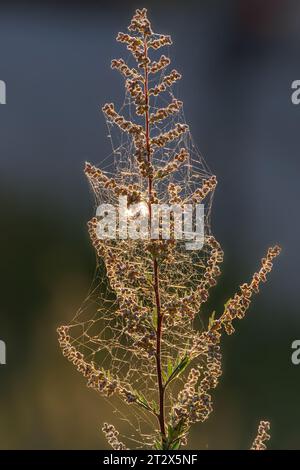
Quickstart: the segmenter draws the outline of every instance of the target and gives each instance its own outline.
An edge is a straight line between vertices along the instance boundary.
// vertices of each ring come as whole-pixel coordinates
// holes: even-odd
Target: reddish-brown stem
[[[157,315],[156,342],[156,365],[159,400],[159,412],[157,416],[159,422],[162,439],[163,441],[166,436],[165,427],[164,404],[164,388],[162,375],[161,356],[162,324],[163,326],[163,315],[161,311],[160,293],[159,284],[159,272],[157,259],[154,256],[153,263],[153,271],[155,300]],[[149,118],[149,103],[148,80],[148,76],[149,74],[147,61],[148,55],[147,40],[144,36],[144,54],[146,59],[145,72],[144,92],[146,113],[145,114],[145,133],[147,156],[148,162],[151,163],[150,133]],[[148,204],[149,208],[150,230],[151,228],[151,207],[152,197],[153,181],[151,175],[148,178]]]
[[[158,417],[161,430],[162,437],[165,437],[165,427],[164,404],[164,392],[165,392],[162,378],[161,357],[161,348],[162,332],[163,316],[161,312],[161,308],[159,286],[159,277],[158,264],[155,258],[153,262],[154,283],[155,297],[156,301],[157,315],[156,346],[156,362],[158,383],[159,393],[159,415]]]

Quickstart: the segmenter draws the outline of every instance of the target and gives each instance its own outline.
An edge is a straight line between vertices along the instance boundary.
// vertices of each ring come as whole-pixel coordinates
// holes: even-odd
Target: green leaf
[[[156,440],[154,444],[155,449],[158,450],[163,450],[163,448],[161,442],[158,440]]]
[[[170,368],[170,374],[168,371],[168,377],[166,381],[165,386],[175,379],[177,377],[182,374],[182,373],[186,368],[190,362],[190,357],[187,355],[185,355],[174,367],[173,369],[173,365],[171,370]],[[168,370],[169,368],[169,363],[168,365]]]
[[[154,307],[153,309],[152,322],[155,329],[157,329],[157,317],[158,319],[157,311],[157,307]]]
[[[158,407],[157,403],[153,400],[152,399],[151,406],[152,408],[155,413],[158,413]]]
[[[181,439],[183,435],[184,431],[184,421],[180,420],[174,427],[170,425],[168,426],[167,431],[167,436],[164,442],[163,443],[163,449],[168,450],[178,450],[180,447],[181,443]]]
[[[177,439],[171,446],[171,450],[176,450],[180,449],[181,442],[180,439]]]
[[[215,317],[215,312],[214,310],[209,318],[209,322],[208,329],[210,330],[214,323]]]
[[[148,282],[152,284],[153,280],[153,273],[151,272],[147,272],[146,271],[145,276]]]
[[[170,377],[172,373],[173,369],[173,365],[171,359],[168,359],[167,369],[167,373],[168,377]]]
[[[134,392],[134,393],[137,398],[137,404],[142,407],[148,411],[155,412],[155,411],[148,402],[144,395],[142,393],[135,391]]]

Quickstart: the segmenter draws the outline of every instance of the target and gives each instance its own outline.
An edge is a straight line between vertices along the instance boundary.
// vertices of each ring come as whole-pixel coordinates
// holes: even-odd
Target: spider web
[[[114,283],[109,279],[107,268],[108,259],[97,258],[96,273],[88,296],[68,326],[71,345],[83,354],[85,362],[94,364],[95,368],[107,370],[110,377],[117,377],[121,384],[137,392],[140,397],[146,397],[148,404],[157,401],[157,379],[154,355],[141,344],[143,340],[141,333],[128,334],[128,317],[120,314],[120,298],[133,316],[136,309],[144,315],[148,338],[151,344],[155,322],[152,258],[145,249],[145,240],[116,240],[104,241],[114,255]],[[198,334],[194,326],[202,323],[198,310],[193,317],[182,314],[175,302],[190,295],[202,281],[213,250],[209,243],[205,243],[201,250],[193,251],[186,250],[184,241],[176,241],[173,247],[171,256],[160,264],[160,291],[162,307],[167,306],[162,334],[162,346],[161,359],[163,371],[167,374],[167,368],[191,351],[194,337]],[[184,202],[190,202],[190,197],[212,174],[201,154],[194,143],[189,130],[163,148],[156,148],[151,161],[156,169],[165,167],[182,147],[188,151],[188,158],[174,173],[156,183],[155,188],[160,204],[169,202],[168,184],[172,182],[180,186],[180,196]],[[137,184],[142,192],[147,193],[147,181],[141,175],[136,161],[134,143],[130,135],[121,131],[113,122],[106,118],[107,129],[113,152],[99,162],[99,166],[106,175],[115,179],[118,184],[127,185]],[[119,417],[125,424],[120,428],[123,440],[132,441],[136,447],[152,447],[158,427],[156,419],[144,409],[136,405],[124,405],[120,398],[113,396],[108,400]],[[183,107],[179,112],[151,125],[151,138],[164,133],[175,127],[177,123],[186,124]],[[89,181],[95,200],[95,208],[101,203],[118,204],[117,198],[111,190],[106,188],[95,179],[90,177]],[[129,120],[143,125],[145,119],[136,115],[133,101],[130,93],[126,92],[124,101],[118,112]],[[175,84],[156,97],[151,97],[150,108],[152,113],[169,104],[175,97]],[[166,404],[166,417],[184,383],[185,373],[180,378],[169,386]],[[213,190],[207,196],[204,202],[205,214],[205,241],[211,236],[210,218],[213,195]],[[167,72],[165,68],[159,75],[158,83],[161,83]],[[157,82],[157,74],[150,77],[149,86]],[[131,66],[131,58],[127,58],[126,65]],[[153,34],[154,38],[160,36]]]

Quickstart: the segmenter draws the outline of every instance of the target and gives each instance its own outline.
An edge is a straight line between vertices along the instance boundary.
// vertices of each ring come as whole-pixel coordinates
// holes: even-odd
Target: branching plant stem
[[[159,268],[157,258],[154,256],[153,263],[153,284],[157,316],[156,339],[156,361],[157,379],[159,399],[159,411],[157,415],[159,423],[162,440],[162,444],[164,442],[166,437],[165,424],[164,401],[164,387],[162,374],[161,355],[162,328],[163,324],[163,315],[161,309],[159,282]],[[145,117],[145,131],[147,155],[148,162],[151,163],[150,133],[149,114],[149,102],[148,79],[149,73],[147,61],[148,55],[147,37],[144,34],[144,50],[146,61],[144,71],[144,94],[146,110]],[[148,178],[148,196],[149,218],[151,225],[151,208],[152,196],[153,180],[150,175]]]

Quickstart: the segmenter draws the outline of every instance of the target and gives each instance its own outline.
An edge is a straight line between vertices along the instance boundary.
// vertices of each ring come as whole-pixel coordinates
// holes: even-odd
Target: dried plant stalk
[[[102,280],[102,288],[97,291],[99,304],[96,314],[90,318],[82,318],[83,313],[78,314],[70,325],[58,328],[60,346],[64,354],[86,378],[89,386],[107,397],[119,396],[131,408],[134,419],[138,419],[139,446],[163,449],[177,449],[186,443],[190,427],[193,423],[206,421],[212,410],[212,391],[217,385],[222,372],[220,345],[222,333],[234,333],[233,321],[244,317],[253,296],[272,268],[273,259],[279,254],[280,248],[276,246],[269,249],[260,267],[250,282],[241,285],[238,293],[226,303],[223,313],[210,319],[207,329],[198,330],[195,320],[203,303],[207,301],[210,288],[215,285],[223,258],[223,251],[209,230],[209,215],[212,197],[217,181],[196,151],[182,113],[183,103],[172,96],[172,86],[182,77],[176,70],[166,73],[171,60],[164,55],[151,60],[151,54],[172,43],[170,36],[154,34],[145,9],[137,10],[126,33],[119,33],[117,40],[125,44],[136,62],[136,67],[131,67],[122,59],[112,60],[112,68],[118,70],[125,78],[127,104],[119,113],[112,102],[103,106],[109,129],[116,128],[127,137],[119,148],[115,174],[110,175],[87,162],[85,172],[98,202],[110,202],[117,204],[118,196],[127,196],[129,205],[142,201],[151,218],[152,204],[157,203],[183,204],[204,202],[206,206],[205,220],[206,224],[205,243],[200,252],[187,251],[181,240],[127,239],[101,240],[97,235],[98,218],[94,217],[88,224],[89,234],[108,281]],[[120,441],[115,426],[105,424],[103,429],[110,445],[116,449],[124,449],[128,446]],[[268,438],[266,422],[262,422],[252,449],[263,449]],[[141,423],[146,423],[148,434],[142,431]],[[106,281],[107,294],[101,292]],[[131,110],[125,117],[121,111]],[[132,121],[132,108],[136,116]]]
[[[252,445],[251,450],[266,450],[266,446],[265,442],[269,440],[270,439],[270,435],[268,434],[270,430],[270,423],[267,421],[261,421],[259,425],[257,435]]]

